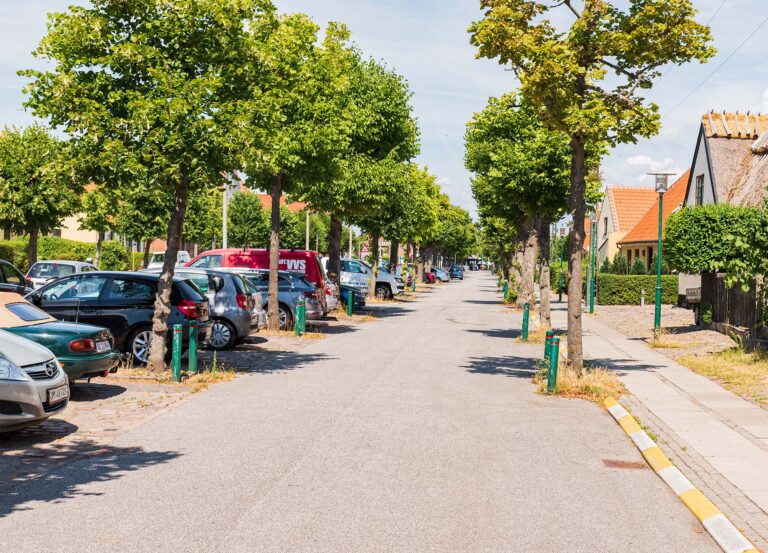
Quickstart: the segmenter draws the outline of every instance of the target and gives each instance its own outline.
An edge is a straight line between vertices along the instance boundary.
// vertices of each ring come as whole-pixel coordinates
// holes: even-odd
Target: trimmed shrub
[[[647,275],[648,273],[645,263],[640,258],[636,258],[632,265],[630,273],[632,275]]]
[[[613,273],[613,265],[610,260],[606,257],[605,257],[599,269],[599,273],[609,274]]]
[[[99,270],[130,270],[130,260],[129,253],[121,243],[116,241],[108,241],[102,243],[99,265]],[[95,256],[95,245],[92,245],[92,257]]]
[[[612,265],[613,265],[613,273],[619,275],[629,275],[629,266],[627,258],[621,254],[617,253],[614,258]]]
[[[646,303],[653,303],[656,284],[656,275],[625,275],[597,274],[597,303],[601,305],[640,305],[641,291],[645,291]],[[663,275],[661,279],[663,304],[676,304],[678,299],[678,275]]]

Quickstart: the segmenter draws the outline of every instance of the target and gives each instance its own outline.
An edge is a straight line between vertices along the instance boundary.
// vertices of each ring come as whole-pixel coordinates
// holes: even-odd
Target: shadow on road
[[[481,305],[495,305],[502,306],[503,304],[500,298],[497,300],[462,300],[464,304],[465,303]]]
[[[377,305],[368,305],[359,312],[366,312],[376,318],[387,318],[401,316],[412,312],[413,309],[406,308],[395,305],[386,305],[381,304]]]
[[[518,329],[464,329],[468,332],[474,333],[481,334],[488,337],[495,338],[516,339],[521,336],[521,331]]]
[[[325,354],[316,354],[285,351],[265,351],[258,352],[258,356],[248,356],[252,359],[243,358],[246,356],[238,357],[239,365],[233,365],[233,368],[239,371],[257,374],[269,374],[280,373],[308,367],[317,362],[333,358]]]
[[[463,366],[470,373],[488,375],[495,375],[527,379],[531,379],[536,371],[533,365],[535,360],[533,358],[510,356],[502,357],[477,357],[469,359],[469,364]]]
[[[112,384],[104,384],[105,383],[78,383],[70,384],[71,390],[71,401],[76,402],[95,401],[108,399],[125,393],[128,390],[123,386]]]
[[[81,490],[81,486],[94,482],[102,482],[120,478],[125,473],[168,462],[180,456],[177,452],[146,451],[139,447],[126,448],[107,446],[89,440],[53,447],[48,446],[43,448],[31,447],[24,452],[24,462],[14,475],[5,478],[0,484],[0,519],[14,512],[30,510],[34,507],[25,505],[34,502],[52,502],[59,503],[81,495],[94,495]]]

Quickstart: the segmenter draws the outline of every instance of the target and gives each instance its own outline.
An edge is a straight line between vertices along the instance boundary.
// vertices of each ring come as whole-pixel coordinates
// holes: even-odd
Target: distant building
[[[602,263],[605,258],[612,260],[619,251],[619,242],[633,229],[658,198],[654,189],[649,187],[633,187],[609,186],[606,190],[604,199],[599,210],[600,217],[597,226],[598,263]]]

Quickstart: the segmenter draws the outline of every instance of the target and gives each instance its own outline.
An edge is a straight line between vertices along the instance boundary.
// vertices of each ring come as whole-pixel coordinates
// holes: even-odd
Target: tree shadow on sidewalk
[[[594,368],[605,368],[616,372],[618,376],[623,376],[631,372],[640,371],[646,371],[659,368],[658,365],[645,364],[637,360],[633,359],[594,358],[590,358],[584,362]]]
[[[25,505],[34,502],[49,502],[58,503],[80,496],[97,494],[82,491],[82,486],[94,482],[103,482],[120,478],[126,473],[168,462],[180,456],[179,452],[165,451],[146,451],[140,447],[113,447],[86,440],[53,447],[29,447],[23,453],[23,458],[14,467],[14,474],[8,475],[0,485],[0,519],[14,512],[30,510],[34,507]],[[0,456],[4,463],[11,463],[15,457]]]
[[[108,384],[103,381],[98,381],[90,383],[80,382],[70,383],[71,397],[71,402],[79,402],[103,400],[111,398],[125,393],[128,390],[123,386],[110,383]]]
[[[495,300],[462,300],[463,303],[482,305],[493,305],[504,306],[500,297],[499,299]]]
[[[311,354],[298,352],[284,351],[263,351],[258,353],[258,359],[251,359],[248,363],[245,359],[237,366],[232,367],[237,370],[248,373],[274,374],[286,372],[302,368],[306,368],[316,363],[335,358],[325,354]]]
[[[511,377],[526,379],[531,379],[536,371],[534,364],[535,360],[532,358],[512,356],[506,356],[502,357],[474,357],[469,359],[469,365],[462,365],[469,373],[487,375],[493,375]]]

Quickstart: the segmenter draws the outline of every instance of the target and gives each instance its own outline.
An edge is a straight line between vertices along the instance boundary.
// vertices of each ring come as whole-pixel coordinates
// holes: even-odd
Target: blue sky
[[[418,161],[431,169],[453,202],[473,210],[469,175],[463,167],[463,136],[465,124],[475,112],[483,108],[489,96],[497,96],[516,87],[512,75],[494,62],[475,59],[466,30],[471,21],[480,17],[479,0],[274,0],[280,10],[307,12],[321,25],[330,20],[343,21],[351,28],[354,40],[367,55],[384,61],[407,78],[414,93],[413,104],[422,132],[422,152]],[[651,183],[645,175],[649,170],[669,170],[681,172],[690,164],[701,114],[709,110],[768,111],[768,105],[763,107],[763,93],[768,86],[768,24],[764,25],[735,55],[689,98],[685,99],[768,15],[768,1],[759,0],[693,0],[700,13],[699,20],[705,22],[714,15],[711,24],[719,55],[706,65],[690,65],[671,69],[648,96],[660,105],[663,116],[663,131],[655,138],[616,148],[602,163],[605,184],[642,185]],[[45,12],[64,9],[73,0],[3,0],[0,15],[0,125],[29,123],[33,118],[21,108],[23,79],[16,76],[16,69],[36,65],[31,53],[45,30]]]

